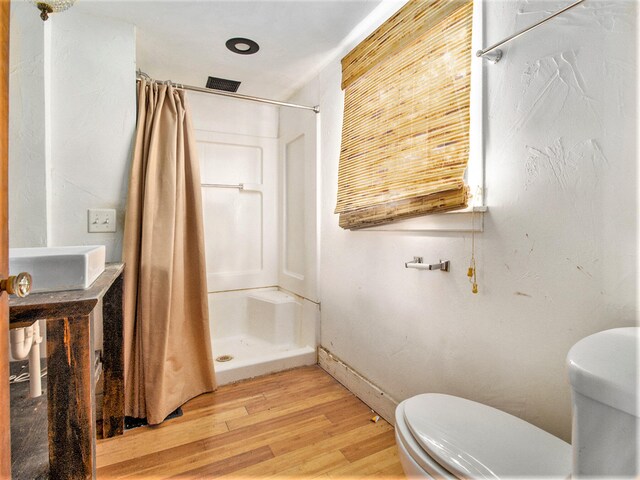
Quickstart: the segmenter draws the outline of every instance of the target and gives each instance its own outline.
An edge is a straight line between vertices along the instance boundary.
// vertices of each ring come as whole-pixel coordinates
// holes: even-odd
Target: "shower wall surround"
[[[279,237],[279,252],[278,285],[315,303],[319,303],[318,279],[319,255],[319,204],[318,171],[320,155],[318,136],[319,116],[309,111],[287,108],[280,110],[279,125],[279,216],[280,220]]]
[[[315,165],[315,114],[307,111],[292,113],[272,106],[189,92],[200,162],[203,198],[211,335],[218,385],[272,372],[315,363],[320,309],[315,302],[317,296],[317,265],[313,241],[316,230]]]
[[[270,105],[256,104],[210,95],[190,92],[189,96],[196,139],[198,146],[202,183],[229,186],[244,184],[246,189],[215,187],[206,187],[202,189],[209,292],[244,289],[277,285],[277,247],[278,229],[277,206],[278,132],[278,108]]]
[[[635,324],[638,317],[636,266],[637,262],[637,7],[634,1],[603,2],[592,0],[508,45],[500,64],[484,63],[486,82],[484,119],[486,159],[486,196],[489,212],[485,215],[484,232],[476,237],[479,293],[473,296],[466,274],[472,242],[467,233],[348,232],[339,228],[335,207],[342,113],[339,57],[291,100],[321,105],[322,168],[321,269],[320,273],[322,345],[398,401],[423,392],[440,392],[465,397],[505,410],[568,440],[571,422],[570,394],[565,365],[566,353],[576,341],[596,331]],[[500,39],[560,8],[567,2],[542,0],[522,1],[503,0],[478,3],[485,9],[487,44]],[[451,271],[448,275],[404,269],[404,262],[414,256],[451,259]]]
[[[278,286],[314,302],[318,301],[317,262],[318,241],[316,172],[317,164],[317,133],[316,114],[309,111],[283,109],[273,106],[190,92],[189,97],[200,159],[202,184],[214,185],[202,189],[209,292],[217,292]],[[245,189],[227,188],[239,185],[243,184]]]

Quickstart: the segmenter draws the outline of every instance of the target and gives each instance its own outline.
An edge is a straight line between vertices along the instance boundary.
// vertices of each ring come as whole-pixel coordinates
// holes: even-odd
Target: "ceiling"
[[[88,14],[107,16],[137,26],[137,66],[154,78],[204,87],[208,76],[212,76],[241,81],[239,93],[284,100],[319,72],[331,58],[340,53],[338,47],[356,25],[377,7],[382,0],[258,0],[194,1],[190,0],[148,1],[81,0],[73,7]],[[225,42],[232,37],[242,37],[255,40],[261,49],[255,55],[238,55],[226,49]]]

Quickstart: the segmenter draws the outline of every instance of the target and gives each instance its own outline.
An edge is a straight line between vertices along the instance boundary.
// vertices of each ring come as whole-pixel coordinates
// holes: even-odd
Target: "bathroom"
[[[341,229],[335,213],[344,104],[341,59],[404,5],[404,1],[197,2],[188,9],[173,2],[105,2],[81,0],[43,23],[31,2],[12,1],[9,122],[9,240],[11,248],[105,244],[107,262],[120,262],[136,112],[136,69],[154,78],[204,87],[208,75],[242,81],[239,93],[320,108],[320,113],[192,92],[188,94],[204,184],[245,185],[243,189],[202,187],[210,326],[214,357],[235,356],[232,361],[215,363],[220,389],[238,380],[317,363],[362,400],[385,421],[393,422],[395,406],[403,400],[429,391],[470,399],[514,415],[569,443],[571,439],[571,392],[565,360],[571,347],[586,336],[608,329],[638,325],[637,112],[637,6],[634,2],[589,0],[502,47],[504,57],[496,63],[472,57],[471,152],[468,169],[474,212],[438,214],[364,230]],[[557,0],[475,1],[473,51],[486,47],[550,15],[572,2]],[[265,310],[287,310],[288,339],[277,338],[265,361],[244,363],[237,345],[216,347],[216,339],[248,341],[252,303]],[[87,233],[88,209],[116,209],[115,233]],[[234,55],[223,44],[231,37],[253,38],[261,47],[255,55]],[[450,261],[449,272],[404,268],[416,256],[428,263]],[[215,154],[233,143],[237,169],[215,163]],[[466,275],[474,254],[477,295]],[[288,150],[305,159],[304,167],[286,163]],[[275,291],[278,303],[255,299]],[[255,170],[255,152],[263,154],[261,170]],[[97,467],[101,477],[101,456],[99,443]]]

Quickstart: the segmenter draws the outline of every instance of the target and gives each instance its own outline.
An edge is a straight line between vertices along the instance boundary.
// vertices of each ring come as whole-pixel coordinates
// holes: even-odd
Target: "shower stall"
[[[218,385],[316,362],[319,322],[318,276],[317,151],[317,115],[311,111],[298,110],[198,93],[188,93],[200,159],[211,338]]]

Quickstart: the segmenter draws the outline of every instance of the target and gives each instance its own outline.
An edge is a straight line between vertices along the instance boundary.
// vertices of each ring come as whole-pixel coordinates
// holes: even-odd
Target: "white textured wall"
[[[486,188],[489,211],[477,243],[479,295],[473,295],[465,273],[470,255],[469,233],[407,234],[387,232],[351,232],[340,229],[334,213],[343,101],[339,61],[334,61],[305,91],[318,94],[321,106],[322,195],[321,273],[322,345],[398,400],[423,392],[443,392],[483,402],[521,417],[567,440],[570,435],[570,393],[564,361],[570,347],[583,336],[608,328],[631,325],[637,321],[636,282],[637,247],[636,54],[636,8],[633,1],[589,2],[509,45],[500,64],[486,66]],[[566,2],[540,0],[504,1],[485,2],[489,44],[563,6]],[[450,259],[453,267],[449,274],[404,269],[403,263],[417,254],[428,260]]]
[[[72,9],[51,18],[51,166],[50,245],[104,244],[107,248],[107,261],[120,260],[123,223],[136,112],[135,65],[135,31],[134,26],[106,18],[86,15]],[[117,233],[87,233],[87,212],[88,208],[116,208],[118,220]]]
[[[45,133],[45,66],[46,49],[45,45],[50,35],[50,24],[44,24],[31,3],[13,1],[11,7],[10,71],[9,144],[9,223],[10,245],[14,247],[26,247],[43,246],[47,244],[47,206],[46,185],[47,157]]]
[[[106,18],[86,15],[73,9],[52,17],[45,25],[32,4],[15,0],[12,4],[10,110],[10,243],[11,247],[104,244],[107,248],[107,262],[121,259],[121,242],[136,106],[135,79],[135,30],[133,26]],[[99,234],[87,233],[87,212],[88,208],[116,208],[118,215],[118,229],[117,233]]]

